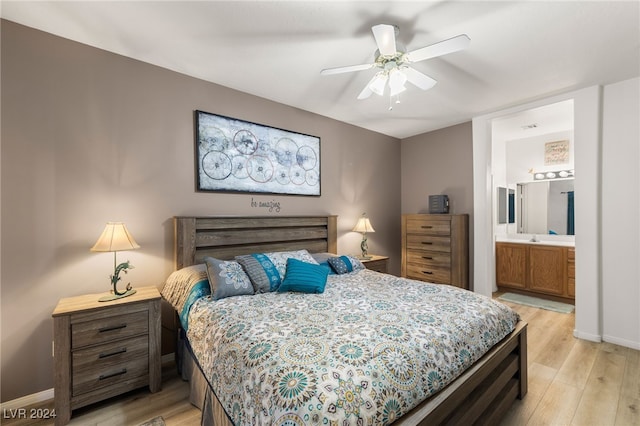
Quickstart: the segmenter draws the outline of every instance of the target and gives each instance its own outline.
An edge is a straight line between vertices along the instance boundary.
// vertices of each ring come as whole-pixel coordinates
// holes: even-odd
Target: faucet
[[[530,242],[539,242],[539,240],[537,239],[535,234],[534,234],[531,239]]]

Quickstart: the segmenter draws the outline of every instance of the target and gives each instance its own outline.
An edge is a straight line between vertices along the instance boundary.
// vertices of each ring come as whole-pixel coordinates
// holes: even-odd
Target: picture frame
[[[196,190],[207,192],[241,192],[246,193],[314,196],[321,196],[321,166],[320,137],[291,131],[207,112],[195,110],[195,118]]]
[[[558,141],[549,142],[545,143],[544,162],[545,166],[564,164],[569,163],[569,140],[562,140]]]

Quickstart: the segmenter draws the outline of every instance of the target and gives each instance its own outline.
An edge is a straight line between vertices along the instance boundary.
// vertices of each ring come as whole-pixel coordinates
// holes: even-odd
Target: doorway
[[[575,209],[578,213],[575,218],[578,248],[576,255],[579,260],[576,264],[576,281],[580,283],[576,296],[576,320],[574,336],[588,340],[601,341],[601,271],[599,205],[601,172],[599,166],[599,158],[601,123],[601,89],[597,86],[576,91],[506,109],[474,118],[472,123],[474,178],[474,229],[473,238],[475,291],[490,297],[495,285],[495,247],[494,226],[496,214],[494,204],[494,173],[492,161],[492,120],[524,111],[572,99],[574,104],[574,137],[581,142],[575,145],[575,157],[576,173],[580,176],[576,183],[576,190],[580,196],[575,198]]]

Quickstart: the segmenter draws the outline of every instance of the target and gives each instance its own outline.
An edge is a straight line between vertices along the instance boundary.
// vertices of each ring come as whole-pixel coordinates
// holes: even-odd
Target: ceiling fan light
[[[406,84],[407,78],[405,74],[397,69],[393,69],[390,73],[389,78],[390,96],[395,96],[407,89],[404,85]]]
[[[372,92],[378,95],[382,96],[384,93],[385,87],[388,77],[386,74],[382,73],[378,73],[372,82],[370,83],[369,88]]]

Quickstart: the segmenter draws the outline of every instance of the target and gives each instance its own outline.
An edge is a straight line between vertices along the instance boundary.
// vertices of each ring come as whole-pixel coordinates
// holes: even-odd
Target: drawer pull
[[[98,357],[100,359],[101,359],[128,352],[126,348],[122,348],[113,352],[107,353],[100,353]]]
[[[432,245],[434,243],[432,242],[427,242],[423,241],[422,244],[428,245]]]
[[[422,256],[423,259],[429,260],[433,260],[433,257],[427,256]]]
[[[426,229],[431,229],[434,227],[432,226],[421,226],[421,228]]]
[[[124,368],[119,371],[114,373],[102,375],[99,376],[99,380],[104,380],[113,377],[125,374],[127,373],[127,369],[125,368]]]
[[[114,326],[101,328],[98,331],[101,333],[106,332],[113,331],[125,328],[127,327],[127,324],[125,323],[123,324],[122,324]]]
[[[432,275],[434,273],[431,271],[422,271],[423,273],[428,275]]]

